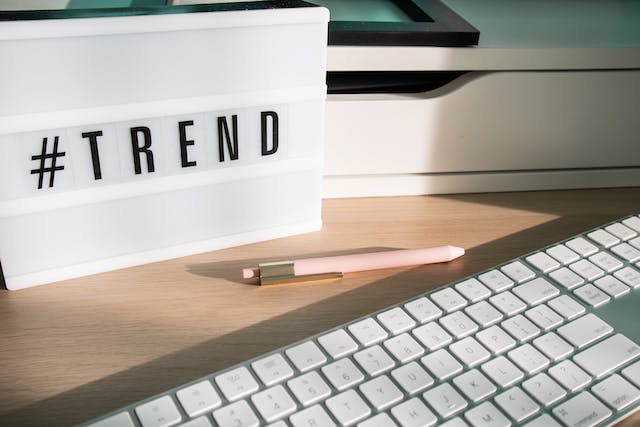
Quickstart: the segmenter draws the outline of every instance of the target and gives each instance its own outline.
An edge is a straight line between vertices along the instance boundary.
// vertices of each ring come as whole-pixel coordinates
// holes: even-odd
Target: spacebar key
[[[575,356],[573,360],[590,374],[597,378],[611,372],[640,355],[640,347],[632,341],[622,334],[616,334],[585,350]]]

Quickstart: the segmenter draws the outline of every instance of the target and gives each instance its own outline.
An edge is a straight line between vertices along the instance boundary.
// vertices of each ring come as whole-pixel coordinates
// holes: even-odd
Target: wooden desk
[[[137,267],[14,292],[0,291],[0,425],[65,425],[81,422],[244,360],[401,301],[613,219],[640,210],[640,188],[619,189],[360,199],[337,199],[324,201],[324,229],[318,232]],[[432,246],[450,244],[467,248],[467,255],[451,263],[351,274],[339,281],[259,288],[240,282],[240,268],[271,260],[370,251],[383,248],[408,248]],[[640,412],[621,424],[627,426],[640,423]]]

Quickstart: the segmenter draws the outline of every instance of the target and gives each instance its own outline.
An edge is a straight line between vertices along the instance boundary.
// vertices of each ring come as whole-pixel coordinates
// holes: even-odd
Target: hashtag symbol
[[[39,168],[31,170],[31,174],[38,174],[38,189],[43,188],[43,180],[44,174],[49,173],[49,187],[53,187],[54,183],[54,176],[56,171],[64,170],[64,166],[56,165],[57,157],[65,157],[65,152],[58,152],[58,135],[54,139],[53,150],[50,154],[47,151],[48,139],[44,136],[42,143],[42,150],[40,155],[35,155],[31,157],[32,161],[38,160],[40,161]],[[49,163],[49,167],[46,167],[47,159],[51,159]]]

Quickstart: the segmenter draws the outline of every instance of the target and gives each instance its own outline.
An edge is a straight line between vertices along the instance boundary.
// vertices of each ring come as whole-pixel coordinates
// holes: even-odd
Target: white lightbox
[[[320,229],[321,225],[321,193],[328,10],[295,1],[256,2],[246,10],[227,10],[238,5],[185,6],[153,15],[100,17],[32,19],[17,12],[0,22],[0,264],[5,288],[17,289],[98,272]]]

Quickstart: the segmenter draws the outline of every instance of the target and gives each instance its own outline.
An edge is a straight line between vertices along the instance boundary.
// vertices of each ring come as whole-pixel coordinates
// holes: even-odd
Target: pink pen
[[[370,253],[305,259],[267,263],[260,264],[258,268],[243,268],[243,278],[247,279],[259,277],[261,285],[276,284],[342,277],[343,273],[424,264],[447,262],[462,256],[466,251],[462,248],[451,246],[440,246],[431,248],[398,250]]]

